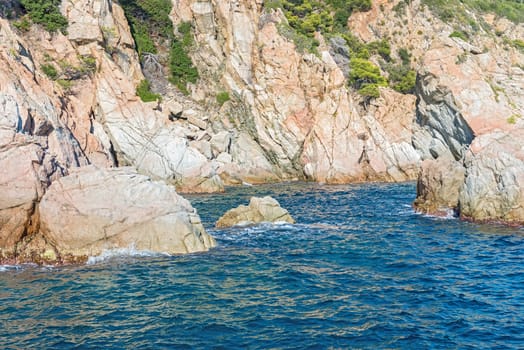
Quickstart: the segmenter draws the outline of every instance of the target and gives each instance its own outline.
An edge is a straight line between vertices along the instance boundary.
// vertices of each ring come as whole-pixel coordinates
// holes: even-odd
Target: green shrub
[[[67,92],[70,90],[73,84],[74,83],[70,80],[63,79],[59,79],[55,81]]]
[[[413,70],[409,70],[406,74],[402,76],[400,80],[392,85],[393,89],[404,94],[413,93],[415,88],[416,80],[416,72]]]
[[[230,100],[230,97],[228,92],[224,91],[217,94],[216,99],[219,105],[221,106],[226,102]]]
[[[47,75],[50,79],[55,80],[58,78],[58,72],[56,68],[55,68],[53,64],[44,64],[40,66],[45,75]]]
[[[450,38],[454,38],[454,37],[462,39],[463,41],[467,41],[468,39],[468,37],[466,33],[462,31],[460,31],[454,30],[449,36]]]
[[[512,44],[513,46],[521,51],[524,51],[524,40],[516,39],[512,41]]]
[[[288,35],[302,41],[300,44],[296,42],[297,47],[309,45],[303,45],[305,41],[302,36],[313,38],[315,32],[319,31],[322,33],[330,35],[343,33],[347,31],[347,21],[352,12],[357,11],[367,11],[371,9],[371,0],[325,0],[321,1],[317,0],[272,0],[264,4],[265,8],[270,8],[281,7],[291,28],[299,35]]]
[[[174,31],[172,23],[169,17],[172,7],[172,0],[120,0],[120,3],[124,9],[126,17],[130,24],[133,37],[136,45],[137,50],[142,60],[146,53],[156,54],[159,47],[170,46],[169,57],[167,64],[170,72],[169,81],[175,85],[183,92],[187,94],[187,82],[195,83],[198,78],[198,72],[194,66],[188,54],[189,49],[193,44],[193,40],[190,22],[181,23],[177,29],[179,35],[175,38],[173,34]],[[145,94],[143,94],[147,98],[154,98]]]
[[[374,41],[367,44],[367,47],[369,51],[373,54],[377,54],[379,55],[383,58],[388,61],[390,60],[391,51],[389,43],[384,39],[380,41]]]
[[[187,86],[187,82],[196,83],[199,77],[198,71],[194,66],[181,41],[175,40],[172,45],[170,52],[170,59],[169,66],[171,75],[170,77],[170,81],[186,94],[188,93]]]
[[[22,6],[28,14],[32,22],[43,26],[47,31],[54,32],[59,30],[65,34],[68,24],[67,19],[60,13],[59,8],[62,0],[19,0]]]
[[[346,28],[348,19],[350,15],[350,12],[345,8],[341,8],[343,9],[338,9],[335,13],[333,17],[334,24],[340,29],[338,30],[342,30]]]
[[[278,27],[279,34],[291,41],[295,44],[297,51],[301,53],[308,52],[313,53],[318,55],[318,49],[319,44],[318,40],[317,40],[310,36],[305,35],[301,33],[289,26],[282,22]]]
[[[516,124],[517,121],[520,116],[516,114],[515,114],[511,115],[511,116],[507,118],[507,122],[510,124]]]
[[[16,21],[12,22],[13,26],[18,29],[22,31],[27,31],[29,30],[31,26],[31,22],[29,20],[27,16],[23,16],[23,17]]]
[[[411,55],[407,49],[403,48],[399,48],[398,53],[403,65],[410,65],[411,61]]]
[[[85,74],[91,74],[95,72],[96,70],[96,60],[93,56],[89,55],[84,55],[79,57],[79,58],[81,62],[81,66],[77,69],[81,72]]]
[[[169,15],[171,11],[172,5],[170,0],[119,0],[124,10],[127,19],[130,25],[132,35],[135,41],[137,51],[141,56],[145,53],[157,53],[155,39],[159,42],[163,40],[172,38],[173,28]]]
[[[422,3],[426,5],[440,18],[446,22],[455,22],[472,26],[473,29],[478,28],[478,23],[471,18],[471,11],[479,13],[493,13],[501,17],[505,17],[516,23],[520,23],[524,22],[524,2],[519,0],[462,0],[458,1],[440,0],[422,0]]]
[[[140,97],[140,99],[144,102],[152,102],[161,99],[161,95],[152,92],[151,90],[149,81],[146,80],[142,80],[136,89],[136,95]]]
[[[380,73],[380,69],[370,61],[360,58],[352,58],[350,61],[350,67],[349,80],[352,86],[363,96],[369,98],[375,98],[379,96],[379,86],[387,86],[387,81]]]

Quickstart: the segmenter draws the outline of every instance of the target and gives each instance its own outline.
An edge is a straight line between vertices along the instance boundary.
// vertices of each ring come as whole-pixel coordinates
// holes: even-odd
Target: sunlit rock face
[[[58,257],[83,257],[100,255],[104,250],[126,248],[173,254],[206,251],[215,245],[214,239],[206,233],[195,210],[188,201],[178,195],[173,187],[161,182],[156,182],[128,167],[105,169],[93,167],[84,167],[54,182],[43,197],[39,207],[42,236],[55,247]],[[109,187],[111,191],[110,200],[106,199]]]
[[[415,98],[385,89],[381,91],[381,96],[365,109],[359,104],[359,98],[350,91],[344,73],[347,67],[339,67],[337,52],[319,36],[318,55],[300,52],[294,43],[280,34],[279,27],[286,20],[280,10],[264,10],[262,2],[234,1],[200,2],[185,0],[177,2],[172,14],[175,24],[190,21],[195,25],[196,50],[191,54],[201,73],[201,81],[192,89],[192,96],[198,100],[223,90],[232,91],[235,100],[226,104],[210,118],[214,131],[231,130],[231,163],[221,163],[218,171],[226,181],[264,182],[285,179],[303,178],[322,182],[337,183],[371,180],[398,181],[416,178],[420,157],[411,144]]]
[[[281,207],[277,200],[269,196],[260,198],[258,197],[251,197],[250,201],[248,206],[240,205],[239,207],[228,210],[216,223],[216,227],[223,228],[238,225],[250,225],[263,222],[271,222],[269,223],[279,222],[296,223],[287,210]]]
[[[52,261],[55,242],[48,242],[41,229],[41,214],[38,205],[53,182],[91,164],[101,169],[131,166],[140,174],[173,186],[180,192],[223,192],[224,185],[273,182],[285,180],[309,180],[330,183],[415,180],[425,160],[420,178],[419,207],[428,212],[453,206],[467,220],[521,222],[520,133],[523,125],[524,97],[523,53],[506,42],[524,37],[524,27],[487,15],[483,20],[500,35],[478,32],[467,41],[449,36],[455,28],[437,19],[420,1],[411,1],[400,16],[394,9],[398,1],[375,0],[370,12],[352,14],[347,23],[353,34],[366,42],[388,38],[393,53],[400,48],[411,48],[411,61],[417,72],[416,96],[400,94],[388,88],[380,88],[380,97],[365,101],[348,84],[350,52],[341,38],[326,39],[316,32],[319,45],[315,53],[302,52],[281,30],[286,20],[281,10],[265,9],[263,1],[174,1],[170,16],[176,29],[181,22],[190,22],[194,43],[189,52],[201,79],[189,85],[187,96],[168,83],[165,76],[153,83],[163,95],[161,101],[145,103],[137,96],[136,88],[144,78],[170,74],[155,65],[156,61],[141,62],[124,11],[115,0],[64,0],[59,9],[69,22],[67,34],[47,32],[35,24],[27,31],[16,29],[12,22],[0,17],[0,191],[0,256],[32,258],[43,254]],[[20,8],[10,0],[1,9],[16,15]],[[449,164],[453,176],[447,178],[444,164]],[[218,96],[225,92],[228,98],[220,102]]]

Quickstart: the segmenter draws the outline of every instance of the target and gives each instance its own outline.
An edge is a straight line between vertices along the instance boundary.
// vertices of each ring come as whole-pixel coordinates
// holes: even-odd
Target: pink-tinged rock
[[[524,137],[524,129],[518,129],[508,133],[498,131],[478,137],[473,142],[470,149],[465,158],[466,176],[460,195],[460,213],[462,218],[477,221],[497,221],[512,224],[524,224],[524,145],[522,141]]]
[[[101,169],[89,166],[74,171],[69,175],[54,182],[44,196],[39,206],[41,223],[40,230],[46,240],[55,247],[58,258],[68,260],[72,257],[81,258],[100,255],[104,250],[112,249],[128,248],[173,254],[207,251],[216,244],[213,238],[206,233],[196,211],[187,200],[178,195],[173,187],[161,182],[154,182],[129,167],[109,169]]]
[[[417,184],[417,197],[413,205],[417,211],[427,214],[439,216],[448,216],[450,212],[455,213],[458,211],[459,203],[459,194],[464,182],[465,168],[451,157],[442,157],[436,160],[427,160],[423,161]]]

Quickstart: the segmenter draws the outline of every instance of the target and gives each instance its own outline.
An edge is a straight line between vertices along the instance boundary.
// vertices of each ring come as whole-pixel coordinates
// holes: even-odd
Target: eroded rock
[[[476,138],[465,159],[466,177],[460,195],[460,213],[462,218],[477,221],[495,221],[513,224],[524,224],[524,146],[521,142],[524,138],[524,130],[520,129],[510,133],[496,132]]]
[[[414,203],[415,210],[428,214],[440,216],[447,216],[458,212],[459,202],[459,194],[464,182],[465,169],[461,164],[450,157],[443,157],[436,160],[426,160],[422,163],[421,172],[418,179],[417,186],[417,198]]]
[[[216,222],[216,227],[223,228],[238,225],[250,225],[263,222],[284,222],[293,223],[295,222],[287,210],[281,207],[277,200],[276,200],[271,197],[267,196],[262,198],[256,197],[252,197],[248,206],[242,205],[227,212]]]
[[[215,245],[214,239],[207,234],[196,211],[188,201],[178,195],[174,188],[161,182],[156,182],[128,167],[112,169],[102,169],[90,166],[73,171],[70,175],[54,182],[44,196],[39,206],[41,225],[40,231],[48,242],[56,249],[57,255],[63,259],[70,257],[84,257],[100,255],[105,249],[130,248],[173,254],[206,251]]]

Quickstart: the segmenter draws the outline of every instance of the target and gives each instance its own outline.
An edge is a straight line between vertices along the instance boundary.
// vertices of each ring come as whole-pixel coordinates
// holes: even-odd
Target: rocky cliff
[[[62,203],[56,187],[70,188],[71,174],[91,174],[93,165],[103,173],[95,176],[101,187],[88,180],[90,188],[104,189],[103,182],[122,180],[121,192],[130,178],[101,170],[129,166],[145,177],[141,182],[161,181],[184,192],[222,192],[224,184],[258,183],[298,179],[332,183],[364,181],[400,181],[416,179],[423,164],[417,206],[426,213],[455,208],[465,219],[521,221],[521,150],[518,138],[522,130],[524,77],[521,39],[524,35],[523,25],[490,15],[467,12],[475,20],[464,26],[438,16],[438,9],[428,7],[425,1],[373,1],[371,7],[351,15],[338,33],[321,30],[322,22],[306,39],[315,45],[305,49],[284,5],[244,0],[178,1],[164,2],[171,9],[167,34],[153,33],[157,54],[144,52],[136,23],[123,8],[134,1],[86,0],[63,0],[59,10],[64,17],[65,28],[52,30],[29,15],[18,0],[8,0],[0,8],[0,245],[2,257],[30,256],[54,249],[54,256],[73,254],[74,245],[62,246],[68,235],[47,222],[48,203]],[[188,37],[185,49],[198,74],[184,83],[168,79],[167,43],[182,34]],[[417,69],[416,91],[399,83],[394,91],[383,82],[409,77],[408,67]],[[96,208],[106,208],[106,198],[79,192],[77,200],[95,201],[86,211],[100,213]],[[148,79],[153,89],[151,102],[143,102],[139,87]],[[198,250],[213,246],[210,239],[196,232],[200,244],[188,244]],[[384,75],[368,93],[356,92],[379,75]],[[136,242],[137,236],[129,233],[128,240],[106,238],[106,242]],[[364,71],[358,79],[354,60],[373,71]],[[457,171],[451,182],[444,173],[450,166]],[[125,212],[110,220],[128,220]],[[183,205],[182,212],[191,212],[192,208]],[[324,21],[334,20],[329,14],[324,14]],[[142,218],[150,224],[158,219]],[[195,225],[190,231],[201,232]]]

